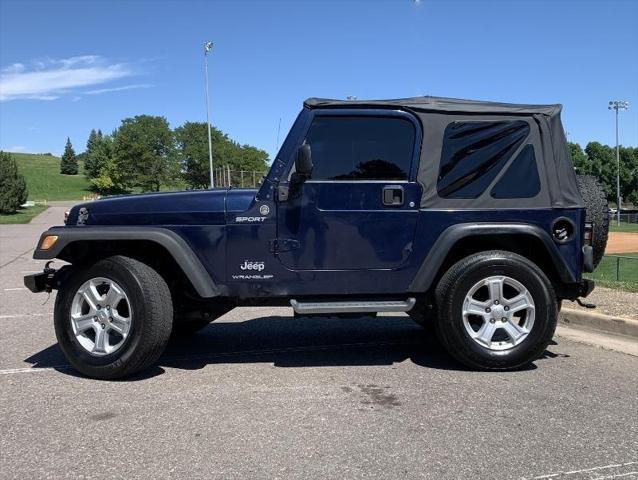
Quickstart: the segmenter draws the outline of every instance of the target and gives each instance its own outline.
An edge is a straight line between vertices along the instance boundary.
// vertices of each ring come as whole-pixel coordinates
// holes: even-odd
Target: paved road
[[[80,378],[69,369],[56,344],[51,323],[52,299],[21,290],[21,275],[42,267],[27,254],[44,226],[58,222],[65,207],[53,207],[34,225],[0,227],[0,411],[0,478],[288,478],[569,479],[638,478],[638,358],[559,339],[533,367],[516,373],[479,373],[463,370],[404,315],[352,321],[293,319],[288,308],[237,309],[190,340],[172,343],[157,368],[131,381],[101,382]]]

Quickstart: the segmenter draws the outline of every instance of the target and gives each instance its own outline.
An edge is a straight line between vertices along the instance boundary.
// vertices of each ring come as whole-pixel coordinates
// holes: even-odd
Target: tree
[[[591,142],[586,145],[585,151],[588,161],[588,166],[587,170],[581,173],[592,175],[597,178],[601,184],[606,195],[609,201],[615,201],[616,195],[616,166],[615,153],[611,147],[603,145],[598,142]]]
[[[15,160],[11,154],[0,151],[0,213],[14,213],[20,206],[26,202],[28,196],[28,192],[25,179],[23,175],[19,173]]]
[[[61,159],[60,168],[60,173],[67,175],[76,175],[78,172],[78,165],[76,156],[70,140],[67,136],[67,139],[63,155]]]
[[[638,206],[638,148],[632,147],[621,147],[620,151],[621,169],[621,194],[625,202]]]
[[[123,173],[120,169],[113,153],[114,149],[114,144],[113,137],[109,136],[103,136],[99,141],[91,156],[94,166],[97,172],[96,176],[90,180],[92,188],[97,191],[104,194],[127,193],[127,183]]]
[[[589,165],[588,158],[583,151],[581,147],[578,143],[568,142],[568,145],[570,152],[573,164],[577,172],[581,174],[585,174],[589,169]]]
[[[84,170],[85,176],[89,179],[94,178],[99,175],[99,169],[95,163],[93,155],[98,146],[100,139],[96,130],[92,129],[90,133],[88,138],[85,152],[83,152],[84,160]]]
[[[94,184],[93,180],[103,175],[104,166],[113,158],[113,144],[112,137],[108,136],[103,136],[101,130],[92,130],[87,143],[86,158],[84,168],[85,176]]]
[[[179,156],[182,163],[183,178],[190,187],[197,188],[207,188],[210,184],[209,162],[207,128],[206,123],[200,122],[187,122],[175,130],[175,135],[177,143]],[[231,179],[237,184],[240,180],[239,170],[263,172],[267,169],[268,154],[264,151],[248,145],[241,146],[236,142],[232,141],[228,136],[216,128],[211,128],[213,162],[216,169],[229,167],[236,172],[237,178]]]
[[[158,191],[163,184],[174,184],[179,172],[179,168],[175,153],[174,136],[166,119],[159,116],[140,115],[133,118],[124,119],[114,137],[113,152],[116,169],[121,176],[123,188],[131,188],[138,187],[143,191]]]
[[[187,122],[175,130],[175,135],[178,151],[183,169],[183,178],[190,187],[195,188],[204,188],[208,187],[210,183],[209,172],[209,162],[207,132],[207,128],[205,123],[197,122]],[[210,135],[218,138],[218,131],[214,128]],[[214,162],[219,159],[219,155],[214,154]]]
[[[235,161],[235,169],[250,171],[265,172],[268,167],[268,155],[265,151],[249,145],[242,145],[237,151]]]

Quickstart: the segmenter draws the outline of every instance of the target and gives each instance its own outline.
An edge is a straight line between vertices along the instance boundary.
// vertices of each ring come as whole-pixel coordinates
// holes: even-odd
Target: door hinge
[[[300,247],[300,243],[298,240],[290,239],[273,239],[269,241],[270,245],[270,252],[276,253],[285,252],[289,251],[294,250]]]
[[[289,196],[289,185],[287,184],[279,184],[277,188],[277,201],[281,202],[285,202],[288,200]]]

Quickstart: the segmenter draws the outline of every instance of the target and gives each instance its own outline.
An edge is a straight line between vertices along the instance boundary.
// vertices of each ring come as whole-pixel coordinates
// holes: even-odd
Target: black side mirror
[[[313,169],[313,165],[311,155],[311,148],[309,144],[304,141],[299,147],[297,153],[297,157],[295,163],[295,173],[307,178],[311,175]]]

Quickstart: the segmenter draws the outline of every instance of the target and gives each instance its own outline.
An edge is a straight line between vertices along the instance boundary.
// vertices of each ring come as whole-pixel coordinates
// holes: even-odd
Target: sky
[[[205,121],[203,43],[208,40],[215,42],[209,60],[212,123],[236,141],[265,149],[272,159],[276,153],[278,127],[281,122],[280,144],[307,97],[376,99],[430,95],[523,103],[563,103],[563,122],[570,141],[615,144],[614,117],[607,107],[609,100],[628,100],[632,106],[620,116],[620,143],[638,147],[638,0],[468,1],[441,0],[343,1],[141,1],[54,1],[0,0],[0,148],[7,151],[61,154],[68,135],[78,153],[83,151],[91,128],[109,133],[125,118],[143,114],[165,116],[174,128],[187,121]]]

